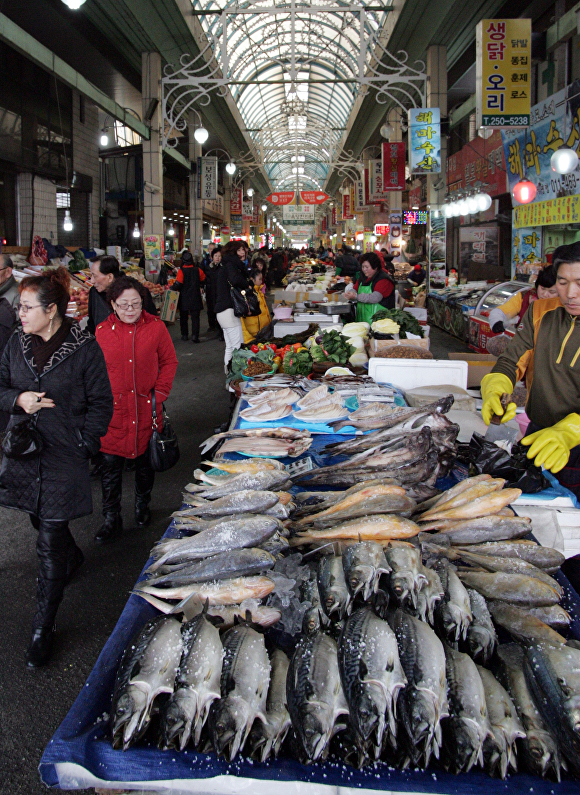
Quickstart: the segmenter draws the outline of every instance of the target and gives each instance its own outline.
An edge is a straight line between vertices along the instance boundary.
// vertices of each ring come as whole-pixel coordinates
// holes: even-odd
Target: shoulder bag
[[[254,289],[250,286],[246,289],[242,289],[235,287],[228,281],[230,288],[230,294],[233,305],[234,315],[240,318],[260,315],[260,306],[258,296]]]
[[[17,423],[6,432],[2,444],[2,452],[7,458],[20,459],[28,459],[33,457],[39,455],[43,448],[43,442],[42,437],[36,426],[37,422],[37,413],[36,413]]]
[[[162,404],[163,426],[161,431],[158,430],[155,391],[153,388],[151,392],[152,402],[152,424],[153,432],[149,444],[149,456],[152,469],[157,472],[163,472],[173,467],[178,461],[180,457],[180,453],[177,438],[169,422],[168,416],[165,410],[164,404]]]

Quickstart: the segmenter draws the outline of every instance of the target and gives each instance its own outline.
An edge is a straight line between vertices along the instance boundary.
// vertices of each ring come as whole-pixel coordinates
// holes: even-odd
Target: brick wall
[[[90,201],[89,235],[90,239],[86,241],[89,246],[98,246],[99,240],[100,173],[98,144],[99,140],[98,108],[85,99],[84,106],[84,123],[81,122],[81,96],[75,91],[73,97],[73,166],[74,170],[91,177],[93,181],[93,189]]]
[[[58,239],[56,199],[56,187],[54,183],[37,176],[33,178],[31,174],[22,173],[18,177],[17,187],[18,191],[19,214],[20,244],[27,247],[31,242],[33,233],[56,243]],[[34,188],[34,202],[32,198],[32,192]]]

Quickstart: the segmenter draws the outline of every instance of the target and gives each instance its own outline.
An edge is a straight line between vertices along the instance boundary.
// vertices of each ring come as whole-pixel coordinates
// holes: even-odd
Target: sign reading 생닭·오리
[[[503,128],[528,126],[530,121],[531,73],[531,19],[484,19],[479,22],[476,28],[476,106],[478,126]]]

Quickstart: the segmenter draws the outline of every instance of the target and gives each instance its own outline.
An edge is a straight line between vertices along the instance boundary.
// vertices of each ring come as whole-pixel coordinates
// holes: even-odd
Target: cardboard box
[[[167,290],[164,295],[163,305],[161,309],[160,316],[161,320],[168,323],[173,323],[175,320],[179,295],[178,291]]]
[[[467,388],[476,388],[480,387],[483,377],[489,373],[498,359],[490,354],[462,353],[449,353],[447,357],[451,360],[467,361],[468,365],[468,379]]]
[[[484,354],[489,353],[487,346],[489,340],[495,337],[499,336],[503,333],[510,338],[514,336],[515,333],[513,329],[506,329],[505,332],[495,333],[492,331],[486,319],[482,317],[469,317],[469,347],[479,353]]]

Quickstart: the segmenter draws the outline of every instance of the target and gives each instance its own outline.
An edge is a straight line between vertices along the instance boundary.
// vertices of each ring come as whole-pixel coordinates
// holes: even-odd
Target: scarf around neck
[[[55,352],[60,348],[67,338],[73,323],[72,319],[65,317],[57,331],[52,335],[48,341],[44,341],[41,336],[30,334],[32,352],[34,357],[34,364],[39,375],[42,373],[47,363]]]

